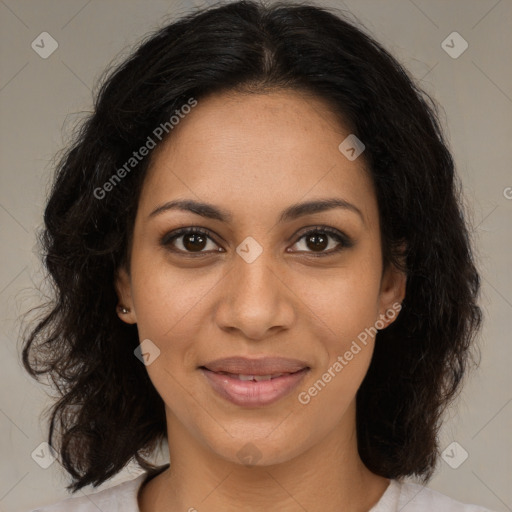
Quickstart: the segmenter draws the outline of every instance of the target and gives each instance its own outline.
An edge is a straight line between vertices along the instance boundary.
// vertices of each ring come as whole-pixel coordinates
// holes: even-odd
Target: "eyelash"
[[[308,254],[314,257],[324,257],[338,253],[344,249],[352,248],[354,243],[347,235],[335,229],[325,226],[316,226],[301,235],[293,245],[310,235],[319,233],[328,235],[336,240],[340,245],[336,248],[326,252],[300,251],[299,252]],[[195,253],[191,251],[183,251],[179,249],[172,248],[172,242],[182,236],[192,234],[198,234],[207,237],[215,243],[209,231],[201,228],[193,227],[181,228],[175,231],[165,234],[160,240],[160,244],[165,247],[176,253],[185,255],[188,257],[200,257],[209,253],[201,251]]]

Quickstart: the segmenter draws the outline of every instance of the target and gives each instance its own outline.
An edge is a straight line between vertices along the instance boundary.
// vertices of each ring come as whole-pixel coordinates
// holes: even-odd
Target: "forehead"
[[[350,133],[323,100],[295,91],[282,91],[263,94],[226,93],[213,95],[199,101],[196,107],[181,120],[155,154],[146,178],[141,197],[142,206],[149,208],[157,203],[177,197],[194,197],[220,204],[247,207],[247,201],[258,201],[267,208],[304,199],[337,195],[349,201],[359,203],[368,216],[374,215],[375,200],[372,183],[362,157],[350,162],[337,148]]]

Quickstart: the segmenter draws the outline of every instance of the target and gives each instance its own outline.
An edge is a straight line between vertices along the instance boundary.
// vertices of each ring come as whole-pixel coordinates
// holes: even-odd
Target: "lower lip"
[[[214,390],[223,397],[236,405],[249,407],[269,405],[279,400],[291,392],[301,382],[308,370],[307,368],[295,373],[285,375],[266,381],[243,381],[225,374],[219,374],[203,368],[200,368],[201,372],[203,373]]]

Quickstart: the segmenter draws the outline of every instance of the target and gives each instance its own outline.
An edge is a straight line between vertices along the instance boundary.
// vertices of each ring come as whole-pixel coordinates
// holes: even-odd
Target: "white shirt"
[[[397,480],[391,480],[390,484],[378,502],[368,512],[493,512],[488,509],[477,505],[463,504],[429,488],[410,482],[404,482]],[[51,505],[39,508],[30,512],[99,512],[140,512],[137,500],[138,492],[145,480],[150,476],[147,471],[133,479],[96,493],[78,497],[72,497]],[[169,466],[166,464],[150,474],[154,477]]]

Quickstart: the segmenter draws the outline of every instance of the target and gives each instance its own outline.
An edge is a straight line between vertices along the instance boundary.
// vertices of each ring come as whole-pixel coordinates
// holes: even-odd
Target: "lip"
[[[289,394],[292,390],[298,386],[310,369],[307,363],[296,359],[276,358],[249,359],[241,357],[232,357],[213,361],[199,368],[214,391],[227,400],[236,405],[246,407],[258,407],[272,404]],[[282,373],[286,374],[267,380],[258,381],[250,380],[240,380],[234,375],[252,375],[256,376],[277,375]]]
[[[283,373],[293,373],[309,367],[306,362],[296,359],[277,357],[252,358],[238,357],[228,357],[211,361],[202,366],[213,372],[219,372],[223,371],[229,373],[235,374],[256,375],[265,375]]]

